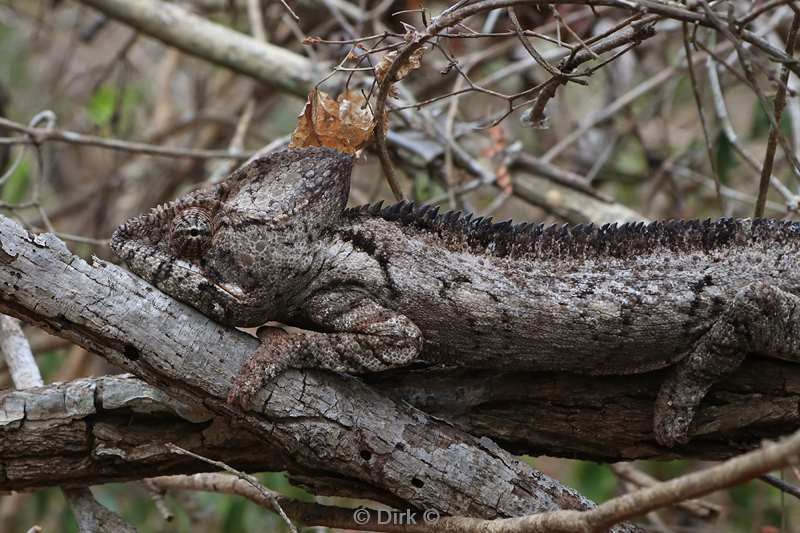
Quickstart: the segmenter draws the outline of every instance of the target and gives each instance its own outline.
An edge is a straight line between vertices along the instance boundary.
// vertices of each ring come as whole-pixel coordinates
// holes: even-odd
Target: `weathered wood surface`
[[[216,417],[204,408],[190,405],[172,398],[132,376],[117,376],[81,380],[20,391],[7,391],[0,396],[0,490],[28,490],[50,486],[80,486],[135,479],[173,473],[190,473],[209,470],[208,464],[168,452],[165,443],[171,443],[207,457],[223,460],[242,469],[260,471],[281,463],[280,458],[272,457],[256,437],[222,417]]]
[[[225,403],[233,378],[238,374],[247,356],[256,349],[258,340],[244,333],[220,326],[196,311],[165,296],[140,279],[111,264],[100,261],[90,264],[73,254],[53,235],[32,235],[12,220],[0,217],[0,311],[37,325],[87,348],[172,395],[233,419],[263,439],[263,455],[276,459],[273,469],[287,469],[294,479],[319,492],[367,497],[393,504],[436,509],[445,514],[481,517],[515,516],[559,508],[585,508],[591,504],[571,490],[535,471],[486,439],[478,439],[407,404],[383,396],[357,379],[323,372],[286,372],[261,394],[261,412],[239,413]]]
[[[722,460],[755,448],[765,439],[774,439],[800,429],[800,365],[769,359],[749,358],[736,372],[713,387],[701,406],[690,432],[692,439],[689,444],[670,449],[657,445],[652,427],[653,404],[665,371],[629,376],[609,376],[597,377],[551,373],[478,371],[451,369],[423,370],[387,373],[366,377],[369,384],[384,393],[404,400],[434,416],[445,418],[475,435],[490,437],[505,449],[520,454],[557,456],[607,461],[682,458]]]
[[[695,437],[688,447],[668,451],[655,445],[651,431],[652,401],[660,381],[659,373],[623,378],[589,378],[584,376],[432,370],[387,373],[369,378],[372,387],[451,421],[474,435],[487,436],[514,453],[555,455],[610,460],[676,456],[721,459],[755,447],[763,438],[773,438],[800,428],[800,373],[791,365],[772,360],[749,360],[737,373],[715,387],[703,405],[693,431]],[[249,471],[281,469],[287,461],[263,446],[260,440],[225,417],[172,398],[131,375],[79,380],[26,391],[8,391],[0,396],[0,490],[24,490],[57,485],[68,486],[104,483],[167,474],[206,471],[209,465],[169,454],[164,445],[169,442]]]

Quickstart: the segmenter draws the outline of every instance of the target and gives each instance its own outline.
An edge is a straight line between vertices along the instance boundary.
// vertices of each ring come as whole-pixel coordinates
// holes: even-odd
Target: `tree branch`
[[[88,5],[115,19],[125,23],[139,31],[190,54],[248,76],[278,89],[304,98],[326,69],[326,65],[316,65],[304,57],[281,47],[260,41],[191,13],[184,8],[175,4],[156,0],[79,0],[84,4]]]
[[[725,459],[757,446],[764,439],[776,438],[800,427],[800,374],[795,366],[780,361],[752,359],[737,372],[713,388],[698,413],[691,444],[671,451],[658,447],[652,435],[652,405],[664,372],[622,377],[600,377],[531,373],[440,369],[391,372],[368,377],[369,385],[381,392],[451,422],[470,433],[485,435],[516,454],[577,457],[605,461],[679,457]],[[133,377],[117,376],[78,380],[25,391],[6,391],[0,398],[0,490],[29,490],[53,485],[78,486],[128,480],[157,475],[206,471],[208,466],[170,454],[164,445],[169,441],[203,456],[222,460],[244,471],[281,470],[287,461],[237,424],[202,407],[177,400]]]

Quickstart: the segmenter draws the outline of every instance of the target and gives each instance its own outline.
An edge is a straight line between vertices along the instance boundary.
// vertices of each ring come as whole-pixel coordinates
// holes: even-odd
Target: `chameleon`
[[[109,245],[131,270],[163,291],[226,326],[255,327],[273,321],[305,330],[291,334],[278,326],[259,329],[260,348],[250,356],[233,385],[229,402],[242,402],[287,368],[315,368],[355,374],[381,371],[420,362],[478,368],[564,372],[594,375],[627,375],[667,369],[654,406],[653,436],[666,448],[687,443],[694,412],[709,388],[751,355],[800,361],[800,223],[770,219],[679,220],[614,224],[549,225],[505,222],[408,202],[347,207],[353,157],[327,148],[288,149],[250,162],[222,182],[202,188],[127,221],[115,231]]]

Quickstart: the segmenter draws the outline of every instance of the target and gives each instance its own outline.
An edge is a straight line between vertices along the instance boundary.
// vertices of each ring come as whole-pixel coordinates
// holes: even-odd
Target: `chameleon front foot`
[[[257,334],[261,342],[259,347],[247,360],[234,380],[226,402],[233,406],[246,407],[261,388],[289,367],[289,362],[285,356],[287,352],[286,347],[289,340],[289,334],[281,328],[264,326],[258,329]],[[284,354],[283,358],[278,356]]]
[[[331,333],[311,332],[291,336],[281,328],[261,327],[258,334],[262,344],[249,358],[236,378],[228,397],[228,402],[245,408],[263,386],[288,368],[308,368],[350,373],[374,372],[407,365],[418,357],[422,348],[422,336],[420,331],[408,318],[383,307],[362,293],[333,291],[318,294],[306,301],[310,322]]]

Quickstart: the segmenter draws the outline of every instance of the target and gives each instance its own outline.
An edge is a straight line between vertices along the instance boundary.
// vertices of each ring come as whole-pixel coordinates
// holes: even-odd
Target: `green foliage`
[[[219,511],[222,518],[222,530],[231,533],[246,533],[245,520],[245,515],[248,511],[248,503],[241,498],[227,498],[220,507]]]
[[[23,159],[9,178],[2,190],[2,200],[6,203],[11,204],[15,204],[21,201],[26,197],[30,184],[31,175],[30,168],[30,163],[28,159],[24,158]],[[5,169],[0,169],[1,173]]]
[[[777,527],[781,525],[784,510],[782,509],[780,491],[759,481],[753,481],[730,489],[729,493],[732,503],[730,507],[732,515],[731,517],[737,531],[744,533],[753,530],[753,525],[761,526],[770,525]]]
[[[674,460],[670,461],[645,461],[637,464],[644,471],[657,479],[665,480],[674,478],[691,472],[693,463],[687,460]]]
[[[309,502],[314,502],[314,496],[310,493],[301,488],[291,484],[285,472],[271,472],[260,474],[256,476],[261,483],[266,487],[272,490],[294,499]]]
[[[59,533],[78,533],[79,529],[60,488],[55,487],[40,491],[32,495],[27,505],[22,507],[15,515],[19,531],[26,531],[33,523],[57,523]],[[55,513],[57,517],[53,518]]]
[[[28,83],[27,67],[29,64],[29,55],[30,49],[20,37],[19,33],[15,27],[3,24],[4,19],[0,16],[0,57],[2,57],[2,61],[0,61],[0,81],[5,82],[12,80],[16,83]]]
[[[616,485],[616,478],[607,465],[603,465],[588,461],[585,461],[577,463],[572,473],[573,479],[571,484],[577,491],[596,502],[602,502],[611,498],[615,495]]]
[[[640,143],[633,139],[621,140],[618,144],[614,154],[614,165],[617,170],[626,174],[646,174],[648,170],[648,164],[646,155]]]
[[[730,182],[732,174],[738,165],[734,148],[724,133],[720,131],[714,143],[714,153],[717,171],[719,176],[720,182],[724,184]]]
[[[137,88],[128,86],[121,87],[102,85],[91,97],[87,105],[87,112],[92,121],[99,127],[105,131],[120,133],[128,131],[133,124],[134,114],[139,103],[143,99],[143,95]]]
[[[771,128],[771,124],[769,118],[762,107],[759,102],[755,102],[751,125],[751,135],[756,138],[768,135]],[[791,117],[789,113],[784,112],[781,116],[781,120],[779,124],[781,134],[785,136],[791,135]],[[774,99],[768,99],[769,108],[769,112],[774,115]]]
[[[429,173],[425,172],[419,172],[414,176],[413,185],[413,193],[414,199],[418,202],[425,202],[437,195],[444,191],[444,190],[435,183],[431,181]]]
[[[39,354],[37,352],[36,360],[40,369],[44,381],[49,382],[53,380],[53,378],[58,370],[62,365],[64,361],[64,353],[60,349],[55,351],[50,351]]]

